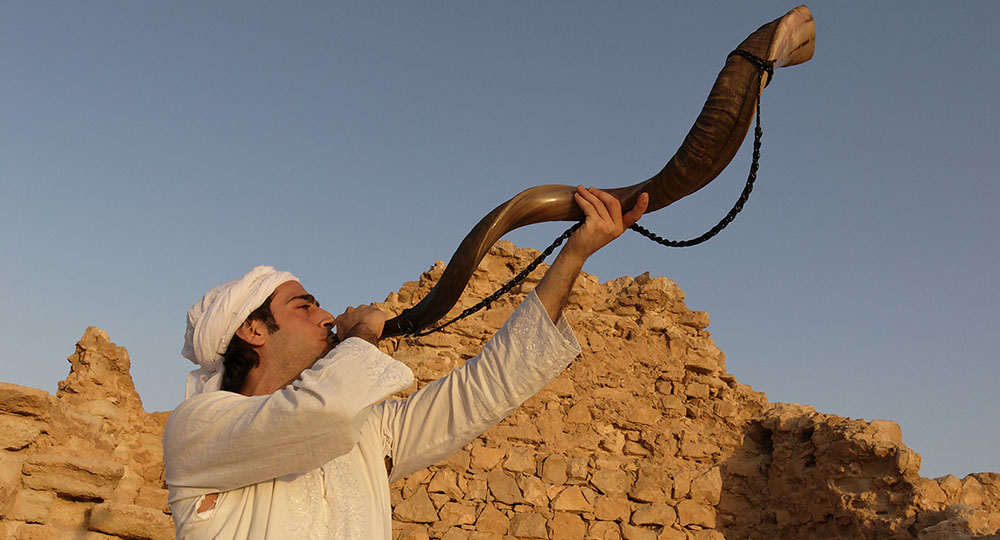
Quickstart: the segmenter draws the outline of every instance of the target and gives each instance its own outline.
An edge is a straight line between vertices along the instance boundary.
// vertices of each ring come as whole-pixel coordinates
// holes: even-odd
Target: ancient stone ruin
[[[567,313],[584,351],[571,367],[506,420],[450,458],[393,485],[394,539],[495,540],[515,538],[665,540],[807,539],[924,539],[1000,538],[1000,475],[992,473],[930,479],[919,476],[920,456],[903,445],[899,425],[882,419],[870,422],[823,414],[806,405],[772,403],[725,372],[724,356],[707,332],[709,316],[686,308],[682,291],[666,277],[621,278],[601,285],[592,275],[581,276]],[[0,538],[22,540],[173,539],[174,535],[164,487],[160,437],[168,412],[146,413],[131,381],[129,355],[98,328],[88,328],[69,359],[72,368],[56,394],[0,382]],[[515,295],[443,332],[420,339],[386,339],[382,348],[414,368],[420,386],[442,375],[474,355],[541,275],[542,268]],[[455,313],[489,293],[538,253],[501,242],[483,262]],[[390,296],[381,307],[396,314],[422,297],[444,270],[440,263]]]

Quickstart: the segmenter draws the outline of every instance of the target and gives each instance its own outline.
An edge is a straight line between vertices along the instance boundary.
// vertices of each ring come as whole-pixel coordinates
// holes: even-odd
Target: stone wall
[[[593,276],[582,275],[566,311],[584,351],[568,369],[509,418],[448,459],[392,486],[395,539],[495,540],[511,538],[677,540],[833,538],[910,539],[993,538],[1000,526],[1000,475],[990,473],[928,480],[919,476],[920,456],[903,445],[898,424],[882,420],[868,422],[819,413],[805,405],[774,404],[725,372],[724,355],[712,342],[707,314],[686,309],[683,292],[671,280],[644,275],[600,284]],[[129,377],[129,356],[100,330],[88,328],[70,359],[72,370],[55,397],[35,389],[0,383],[0,539],[165,539],[173,536],[163,483],[160,436],[167,413],[145,413]],[[383,341],[383,348],[413,368],[420,386],[448,372],[477,352],[545,271],[542,267],[511,297],[443,332],[419,339],[400,338]],[[455,313],[491,292],[538,253],[501,242],[482,263]],[[396,314],[423,296],[444,270],[441,262],[391,295],[381,307]]]
[[[125,538],[164,540],[175,538],[164,486],[161,435],[168,413],[145,413],[129,373],[130,363],[126,350],[111,343],[103,330],[88,327],[70,359],[71,374],[59,384],[56,397],[37,389],[0,383],[0,538],[23,540],[97,540]]]

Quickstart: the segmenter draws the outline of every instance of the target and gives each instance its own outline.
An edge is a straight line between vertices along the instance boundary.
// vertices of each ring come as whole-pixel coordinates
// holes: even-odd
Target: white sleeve
[[[226,491],[318,467],[336,457],[350,451],[358,442],[360,430],[374,403],[411,385],[413,381],[412,371],[362,339],[349,338],[303,373],[298,380],[271,395],[248,397],[229,392],[219,391],[195,396],[181,404],[168,419],[164,434],[166,481],[173,488],[207,488],[213,491]]]
[[[381,418],[381,429],[389,447],[393,464],[390,483],[436,462],[460,448],[497,423],[542,388],[565,368],[580,352],[580,346],[564,317],[555,326],[533,290],[502,327],[484,347],[481,353],[447,375],[429,384],[406,399],[386,402],[376,405],[376,412]]]

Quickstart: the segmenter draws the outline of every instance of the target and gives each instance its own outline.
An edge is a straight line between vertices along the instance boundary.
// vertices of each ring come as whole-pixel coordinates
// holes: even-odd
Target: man
[[[382,400],[414,383],[412,371],[376,348],[386,316],[371,305],[348,309],[336,318],[321,308],[292,274],[259,266],[244,277],[209,291],[189,312],[183,354],[201,366],[188,377],[187,399],[170,415],[163,438],[169,499],[179,539],[225,538],[284,539],[388,539],[392,535],[389,484],[456,451],[504,417],[540,389],[580,353],[579,345],[561,313],[584,261],[635,222],[645,210],[649,198],[643,194],[633,209],[623,215],[618,200],[603,191],[579,187],[574,197],[586,216],[584,225],[572,235],[539,283],[478,356],[403,400]],[[334,325],[341,344],[332,347],[331,332]]]

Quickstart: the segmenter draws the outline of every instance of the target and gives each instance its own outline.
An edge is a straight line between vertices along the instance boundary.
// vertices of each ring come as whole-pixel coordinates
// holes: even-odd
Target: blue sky
[[[185,311],[205,290],[264,263],[292,270],[327,307],[375,302],[450,254],[473,224],[494,206],[527,187],[550,182],[615,187],[641,181],[660,169],[689,130],[727,53],[754,29],[795,6],[776,2],[667,2],[339,3],[140,2],[0,2],[0,249],[5,256],[0,275],[9,288],[0,315],[0,380],[54,391],[69,369],[65,360],[87,325],[100,326],[131,353],[133,375],[147,410],[171,410],[180,400],[189,363],[180,356]],[[807,403],[828,414],[899,421],[906,444],[922,454],[924,476],[1000,470],[1000,443],[997,287],[1000,109],[995,103],[1000,71],[995,54],[1000,2],[830,2],[812,7],[817,23],[817,55],[807,64],[779,71],[763,100],[764,145],[758,184],[743,214],[719,237],[700,247],[666,250],[630,234],[592,258],[585,270],[604,280],[646,272],[668,276],[686,290],[688,307],[711,313],[711,330],[736,378],[778,401]],[[697,194],[644,218],[642,224],[671,238],[697,236],[722,216],[739,194],[750,162],[748,143],[721,177]],[[566,226],[542,223],[508,235],[518,246],[543,248]]]

